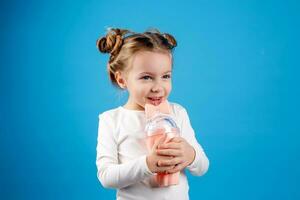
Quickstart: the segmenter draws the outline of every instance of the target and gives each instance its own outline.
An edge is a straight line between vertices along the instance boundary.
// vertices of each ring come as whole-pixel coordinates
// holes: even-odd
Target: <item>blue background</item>
[[[111,189],[104,189],[97,179],[95,162],[98,114],[122,104],[126,101],[127,94],[114,89],[109,82],[105,67],[109,55],[100,54],[97,50],[95,44],[97,38],[104,35],[106,27],[120,27],[142,32],[151,26],[174,35],[178,42],[178,46],[175,51],[173,89],[170,100],[181,104],[187,108],[198,139],[210,159],[210,169],[202,178],[189,175],[191,199],[300,199],[299,184],[300,173],[299,124],[299,49],[300,21],[298,1],[277,1],[273,0],[247,1],[115,1],[73,1],[69,0],[41,1],[1,1],[0,19],[1,23],[1,60],[0,87],[1,91],[0,140],[0,199],[114,199],[115,191]]]

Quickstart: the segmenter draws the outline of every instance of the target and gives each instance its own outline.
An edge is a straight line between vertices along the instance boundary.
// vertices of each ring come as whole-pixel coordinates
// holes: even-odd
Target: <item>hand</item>
[[[174,158],[170,159],[160,160],[158,162],[158,166],[164,167],[169,166],[176,166],[173,168],[166,171],[169,173],[174,173],[182,170],[193,162],[195,158],[195,151],[194,149],[184,138],[180,137],[173,137],[168,143],[160,144],[159,143],[158,148],[156,151],[158,155],[166,156],[170,156]]]
[[[158,155],[157,153],[157,149],[158,145],[162,145],[166,138],[166,135],[163,135],[165,136],[160,137],[154,144],[150,153],[147,155],[146,160],[148,167],[152,173],[162,172],[166,172],[166,171],[171,169],[175,167],[175,165],[162,166],[158,166],[158,162],[161,161],[165,161],[170,160],[174,157],[170,156]]]

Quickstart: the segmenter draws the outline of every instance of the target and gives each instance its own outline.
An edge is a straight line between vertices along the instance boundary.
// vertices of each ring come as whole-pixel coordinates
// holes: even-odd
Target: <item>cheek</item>
[[[148,83],[144,83],[140,84],[140,88],[141,87],[143,91],[148,92],[150,89],[151,91],[151,89],[153,86],[153,84],[149,82]]]
[[[150,85],[146,84],[140,83],[136,89],[136,93],[139,97],[143,97],[147,95],[148,94],[151,87],[148,86]]]
[[[172,83],[171,82],[167,84],[166,88],[166,92],[169,94],[171,92],[172,88]]]

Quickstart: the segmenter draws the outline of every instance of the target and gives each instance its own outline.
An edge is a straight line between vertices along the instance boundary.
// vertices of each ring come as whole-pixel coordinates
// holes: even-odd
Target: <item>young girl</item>
[[[97,176],[104,188],[117,188],[117,200],[146,200],[150,199],[154,200],[164,199],[181,200],[185,200],[189,199],[188,192],[189,188],[187,178],[184,169],[188,169],[193,175],[200,176],[206,173],[209,165],[209,161],[201,146],[197,141],[186,110],[181,105],[174,103],[169,103],[172,111],[171,115],[173,116],[180,130],[180,137],[175,137],[167,143],[164,143],[162,138],[155,143],[151,151],[148,151],[145,142],[146,136],[144,130],[146,121],[145,112],[145,104],[159,105],[163,101],[167,99],[171,91],[172,85],[171,81],[172,73],[172,52],[177,43],[175,39],[172,35],[166,33],[162,34],[157,30],[148,31],[143,33],[135,33],[128,30],[120,29],[109,29],[107,35],[97,40],[97,48],[103,53],[109,53],[110,57],[107,66],[110,79],[115,86],[123,90],[127,90],[129,94],[128,100],[125,105],[104,112],[99,115],[99,120],[97,154],[96,163],[98,171]],[[179,184],[166,187],[156,187],[151,184],[150,178],[160,172],[172,173],[180,172],[179,180]]]

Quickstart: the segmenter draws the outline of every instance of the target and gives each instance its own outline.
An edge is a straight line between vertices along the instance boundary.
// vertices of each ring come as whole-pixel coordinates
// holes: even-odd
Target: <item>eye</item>
[[[148,76],[144,76],[140,78],[144,80],[149,80],[153,78],[151,77],[147,75]]]
[[[171,75],[169,74],[167,74],[163,76],[163,79],[170,79],[171,77]]]

